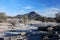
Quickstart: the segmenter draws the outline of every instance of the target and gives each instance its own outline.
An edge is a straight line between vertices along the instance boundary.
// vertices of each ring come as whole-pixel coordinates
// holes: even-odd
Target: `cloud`
[[[60,11],[60,9],[58,8],[47,8],[43,10],[34,9],[32,10],[19,10],[17,14],[23,14],[28,13],[32,11],[34,11],[39,14],[43,16],[50,17],[55,17],[55,14]]]
[[[19,10],[19,12],[25,12],[25,10]]]
[[[29,6],[25,6],[24,9],[32,9],[32,6],[28,5]]]
[[[55,15],[58,11],[59,12],[60,9],[58,8],[46,8],[48,9],[44,9],[44,11],[42,13],[43,16],[51,17],[55,17]]]
[[[59,8],[48,8],[46,9],[55,10],[60,10]]]
[[[6,10],[6,8],[4,7],[0,7],[0,12],[5,12]]]
[[[20,15],[27,13],[26,10],[18,10],[17,14],[22,14]]]

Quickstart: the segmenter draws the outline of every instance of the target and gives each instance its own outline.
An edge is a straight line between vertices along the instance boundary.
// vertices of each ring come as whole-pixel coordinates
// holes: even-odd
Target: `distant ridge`
[[[40,15],[34,11],[21,15],[19,14],[15,16],[19,18],[19,19],[22,18],[26,19],[31,20],[43,21],[44,23],[44,21],[48,22],[48,21],[52,22],[56,22],[54,18],[48,17],[48,18]]]
[[[27,16],[29,20],[30,19],[35,19],[35,20],[41,17],[42,16],[36,13],[37,12],[32,11],[32,12],[25,14],[22,16]]]

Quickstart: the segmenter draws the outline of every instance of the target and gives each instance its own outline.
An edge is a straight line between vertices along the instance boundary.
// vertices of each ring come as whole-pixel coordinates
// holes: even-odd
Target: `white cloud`
[[[59,8],[47,8],[48,11],[48,9],[53,10],[60,10]]]
[[[60,11],[60,9],[58,8],[48,8],[43,10],[34,9],[36,10],[32,9],[34,10],[29,10],[29,12],[32,11],[36,11],[34,12],[38,13],[43,16],[51,17],[55,17],[55,14]],[[25,10],[20,10],[18,11],[19,15],[21,13],[22,14],[29,13]]]
[[[23,14],[28,13],[24,10],[18,10],[17,14]]]
[[[24,9],[32,9],[32,6],[28,5],[29,6],[25,6]]]
[[[0,7],[0,12],[5,12],[6,10],[6,8],[4,7]]]
[[[25,12],[25,10],[19,10],[19,12]]]
[[[48,8],[46,9],[42,12],[43,17],[44,16],[51,17],[55,17],[55,15],[58,11],[59,12],[60,9],[58,8]]]

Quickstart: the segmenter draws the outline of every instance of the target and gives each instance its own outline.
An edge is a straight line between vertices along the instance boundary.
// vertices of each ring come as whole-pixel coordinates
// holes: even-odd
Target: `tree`
[[[46,21],[52,22],[56,22],[54,18],[48,17],[48,20]]]
[[[59,12],[57,13],[56,14],[56,18],[60,18],[60,12]]]
[[[56,12],[56,17],[55,18],[56,22],[60,23],[60,12],[58,12],[57,14]]]
[[[0,12],[0,20],[5,20],[6,18],[6,14],[4,12]]]
[[[26,25],[27,17],[28,16],[24,16],[22,17],[25,25]]]

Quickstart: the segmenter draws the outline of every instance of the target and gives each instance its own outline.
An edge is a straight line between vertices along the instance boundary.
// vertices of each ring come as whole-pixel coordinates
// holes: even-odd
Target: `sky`
[[[0,0],[0,12],[5,12],[6,14],[10,16],[14,16],[18,14],[22,14],[20,15],[28,13],[32,11],[34,11],[39,14],[43,16],[50,17],[55,17],[55,14],[58,12],[60,12],[60,0]]]

